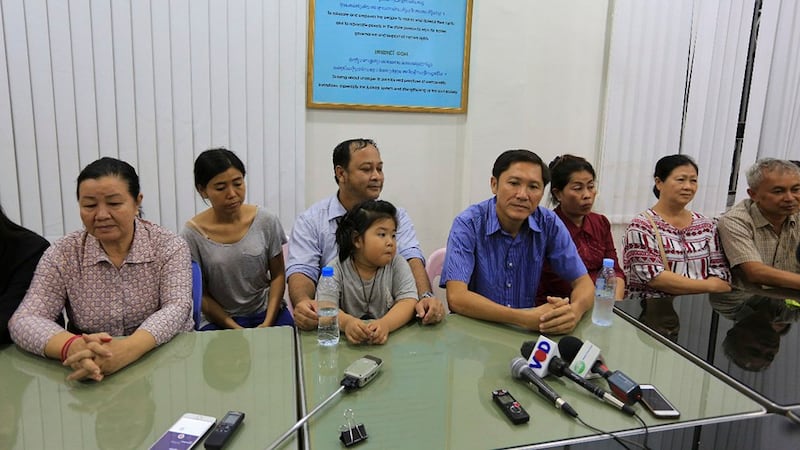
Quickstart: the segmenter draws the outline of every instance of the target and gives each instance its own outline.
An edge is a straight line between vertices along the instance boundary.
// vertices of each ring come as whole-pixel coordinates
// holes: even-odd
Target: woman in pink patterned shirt
[[[623,263],[628,284],[628,298],[648,298],[697,293],[730,291],[730,271],[721,248],[715,221],[686,208],[697,192],[698,168],[692,159],[684,155],[670,155],[662,158],[657,162],[654,175],[655,181],[653,192],[658,200],[653,207],[635,217],[625,231]]]
[[[74,370],[67,379],[92,379],[98,381],[135,361],[155,347],[170,340],[178,332],[192,330],[191,266],[189,250],[185,241],[173,233],[138,216],[142,198],[137,173],[127,162],[105,157],[90,164],[79,174],[77,193],[81,219],[86,229],[68,234],[47,250],[41,259],[27,294],[9,324],[10,333],[16,344],[27,351],[62,361]],[[69,324],[66,330],[56,322],[65,308]]]

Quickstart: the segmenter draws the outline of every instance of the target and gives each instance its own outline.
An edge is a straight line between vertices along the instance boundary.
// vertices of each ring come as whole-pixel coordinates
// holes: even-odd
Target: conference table
[[[314,332],[300,332],[301,397],[304,411],[310,411],[337,389],[344,369],[353,361],[369,353],[384,360],[381,372],[372,382],[359,390],[341,394],[309,419],[302,445],[314,449],[340,449],[340,427],[347,424],[345,413],[351,408],[355,424],[364,423],[368,438],[358,448],[395,448],[456,449],[521,447],[526,448],[544,448],[592,442],[589,448],[608,438],[562,413],[510,374],[510,361],[519,355],[522,342],[537,339],[539,334],[456,315],[449,315],[442,324],[426,326],[414,323],[395,331],[384,346],[362,346],[341,342],[334,348],[319,347]],[[650,334],[617,316],[612,327],[596,327],[587,316],[572,334],[602,347],[606,363],[612,369],[620,369],[638,382],[655,384],[682,412],[677,420],[656,419],[638,405],[634,407],[652,433],[707,424],[731,422],[766,415],[766,409],[752,398],[667,346]],[[578,411],[579,417],[591,426],[623,436],[641,435],[644,430],[636,419],[613,409],[576,385],[550,375],[547,382]],[[491,392],[499,388],[507,389],[531,415],[530,423],[513,426],[492,401]]]
[[[182,333],[130,366],[100,382],[66,382],[67,370],[56,362],[5,345],[0,354],[0,449],[147,448],[186,411],[220,418],[229,410],[244,411],[247,418],[226,449],[263,449],[337,389],[345,367],[368,353],[384,360],[380,374],[364,388],[341,394],[311,417],[301,433],[293,435],[278,448],[341,449],[340,428],[347,423],[344,411],[352,409],[355,423],[364,423],[368,438],[358,448],[554,448],[622,448],[607,436],[567,416],[511,375],[510,362],[520,354],[521,343],[538,339],[537,333],[452,314],[439,325],[427,326],[414,322],[392,333],[386,346],[360,346],[341,341],[336,347],[320,347],[315,333],[279,328]],[[799,427],[783,415],[800,407],[792,375],[797,373],[797,347],[800,331],[781,322],[788,316],[784,311],[778,327],[781,348],[765,370],[740,374],[717,350],[711,359],[702,350],[722,345],[729,328],[722,312],[732,309],[723,301],[684,296],[654,306],[631,300],[617,303],[619,316],[611,327],[595,327],[587,315],[572,334],[600,346],[609,368],[621,370],[638,382],[655,384],[682,412],[677,420],[656,419],[637,404],[635,408],[648,427],[651,448],[688,448],[701,437],[715,444],[703,448],[792,448],[760,445],[768,434],[797,443]],[[569,381],[549,375],[546,381],[578,411],[587,425],[642,443],[644,428],[635,418],[620,413]],[[532,417],[528,424],[512,425],[490,398],[492,390],[508,389]],[[676,336],[672,310],[677,311],[680,325]],[[665,324],[669,338],[654,330]],[[635,311],[644,304],[647,314]],[[653,314],[663,320],[648,321]],[[760,303],[750,308],[760,311]]]
[[[183,414],[188,412],[222,418],[228,410],[240,410],[247,414],[244,423],[236,432],[226,449],[257,449],[265,447],[295,423],[297,416],[297,380],[294,330],[287,327],[276,328],[182,333],[133,364],[99,382],[69,382],[64,379],[70,372],[58,362],[27,353],[12,345],[0,349],[0,449],[147,449]],[[282,448],[298,448],[298,440],[293,435]]]

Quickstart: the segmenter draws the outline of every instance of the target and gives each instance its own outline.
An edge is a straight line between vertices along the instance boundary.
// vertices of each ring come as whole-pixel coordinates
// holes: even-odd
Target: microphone
[[[592,362],[584,355],[593,354],[593,350],[585,350],[587,346],[597,347],[587,341],[586,344],[576,337],[572,336],[566,336],[559,341],[559,349],[567,361],[573,361],[573,365],[577,364],[574,360],[579,359],[587,364],[591,364],[591,372],[601,375],[606,379],[613,394],[620,400],[629,405],[634,403],[641,398],[641,389],[638,383],[620,371],[612,371],[603,363],[601,357]]]
[[[574,382],[597,397],[601,400],[629,415],[635,415],[635,410],[604,390],[600,387],[587,381],[582,377],[570,369],[567,363],[557,354],[558,347],[555,342],[541,335],[535,346],[533,353],[530,354],[530,359],[539,360],[543,357],[541,348],[551,348],[555,349],[549,353],[547,368],[549,372],[559,377],[565,377]],[[524,353],[528,346],[524,344],[521,351]],[[530,364],[534,372],[536,371],[531,362]]]
[[[580,348],[572,361],[570,362],[565,353],[564,358],[569,364],[569,368],[586,379],[594,378],[598,378],[601,376],[595,373],[590,370],[594,363],[600,359],[600,348],[589,341],[587,339]],[[563,344],[559,343],[560,349]]]
[[[543,397],[554,404],[556,408],[561,410],[570,416],[577,418],[579,414],[565,401],[543,380],[537,376],[525,360],[525,359],[516,356],[511,363],[511,373],[514,378],[526,381],[526,385],[533,390],[535,386],[537,392]]]
[[[531,341],[524,342],[520,350],[522,355],[528,359],[528,365],[536,375],[542,378],[546,377],[550,371],[549,366],[552,359],[559,356],[559,350],[557,344],[543,335],[540,335],[539,339],[535,342]]]

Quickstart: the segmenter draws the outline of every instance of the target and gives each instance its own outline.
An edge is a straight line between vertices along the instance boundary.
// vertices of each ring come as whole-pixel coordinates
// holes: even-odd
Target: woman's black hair
[[[10,240],[10,239],[18,236],[27,232],[27,229],[17,224],[7,217],[0,205],[0,241]]]
[[[571,175],[576,172],[585,171],[590,173],[593,179],[596,179],[596,174],[594,168],[585,158],[568,154],[556,157],[548,166],[551,178],[550,201],[553,205],[558,203],[554,190],[563,191],[569,182]]]
[[[196,188],[205,188],[211,179],[232,167],[241,172],[244,177],[246,174],[245,166],[239,157],[233,152],[224,148],[215,148],[203,151],[196,159],[194,165],[194,182]]]
[[[107,176],[114,176],[118,177],[126,182],[128,186],[128,191],[135,201],[138,197],[140,193],[140,185],[139,178],[134,168],[126,162],[121,160],[109,157],[103,157],[87,165],[80,173],[77,179],[76,197],[79,199],[79,194],[80,184],[84,181],[90,179],[98,179]]]
[[[339,259],[342,263],[355,252],[354,239],[363,234],[376,220],[387,218],[391,218],[397,225],[396,213],[396,209],[391,203],[381,200],[368,200],[357,205],[350,211],[345,214],[339,224],[336,233],[336,240],[339,250]]]
[[[688,155],[676,154],[674,155],[670,155],[660,158],[656,164],[653,176],[658,178],[662,182],[666,180],[675,168],[686,165],[690,165],[694,167],[695,171],[699,174],[699,169],[697,165]],[[657,200],[660,196],[660,192],[654,184],[653,192]]]

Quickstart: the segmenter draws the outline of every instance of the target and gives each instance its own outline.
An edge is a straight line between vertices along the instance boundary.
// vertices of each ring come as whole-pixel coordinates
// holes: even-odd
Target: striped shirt
[[[660,234],[670,271],[691,279],[706,279],[710,277],[716,277],[730,282],[730,272],[719,242],[719,238],[714,220],[693,211],[691,224],[683,229],[678,229],[664,220],[652,209],[648,209]],[[627,283],[627,298],[646,298],[662,297],[670,295],[647,286],[649,282],[662,273],[665,269],[653,227],[646,215],[642,213],[635,217],[627,227],[623,242],[624,247],[623,260]]]
[[[444,287],[449,280],[461,281],[468,285],[468,289],[499,304],[514,308],[532,308],[534,304],[544,262],[549,262],[552,269],[561,278],[570,282],[588,273],[564,224],[553,211],[538,206],[514,237],[501,229],[496,210],[496,197],[487,200],[469,207],[454,220],[447,243],[447,252],[439,286]]]

